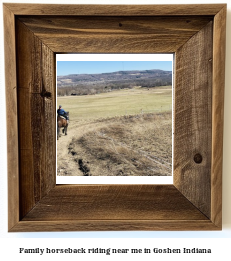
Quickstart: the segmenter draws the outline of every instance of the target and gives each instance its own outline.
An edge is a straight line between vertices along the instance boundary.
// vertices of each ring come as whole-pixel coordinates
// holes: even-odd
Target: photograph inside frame
[[[77,54],[56,54],[56,73],[57,97],[56,101],[57,113],[57,141],[56,145],[57,151],[57,167],[56,184],[67,184],[126,183],[161,183],[172,184],[173,132],[173,54],[126,54],[87,54],[83,55]]]

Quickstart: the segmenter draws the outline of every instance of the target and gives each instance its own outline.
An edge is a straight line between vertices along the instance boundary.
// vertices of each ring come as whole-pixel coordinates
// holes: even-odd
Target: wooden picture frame
[[[5,71],[7,115],[8,169],[8,207],[9,213],[8,228],[10,232],[35,231],[144,230],[222,230],[222,211],[221,207],[223,116],[225,53],[226,4],[190,5],[59,5],[44,4],[5,4],[4,10]],[[55,120],[56,116],[55,53],[175,53],[174,112],[174,185],[56,185],[55,179],[56,157],[55,149],[56,137]]]

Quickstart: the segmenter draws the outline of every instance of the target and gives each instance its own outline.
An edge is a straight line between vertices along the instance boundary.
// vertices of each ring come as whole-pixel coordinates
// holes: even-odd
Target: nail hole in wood
[[[202,161],[202,155],[198,153],[196,154],[195,154],[194,158],[194,162],[198,164],[200,164]]]
[[[119,27],[122,27],[122,23],[119,23]]]

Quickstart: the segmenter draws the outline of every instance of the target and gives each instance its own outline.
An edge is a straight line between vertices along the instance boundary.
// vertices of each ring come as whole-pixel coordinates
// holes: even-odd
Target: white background
[[[203,232],[197,231],[191,232],[187,231],[181,232],[148,232],[144,231],[120,232],[80,232],[20,233],[7,233],[7,164],[5,117],[6,110],[5,105],[4,64],[2,1],[1,0],[0,13],[1,13],[0,26],[0,95],[1,117],[0,142],[0,245],[0,256],[1,260],[10,260],[15,257],[18,260],[47,260],[54,257],[57,260],[67,258],[70,260],[87,260],[92,259],[99,260],[136,259],[145,258],[145,260],[179,260],[216,260],[220,258],[223,260],[231,260],[231,253],[229,252],[231,243],[231,188],[231,123],[230,119],[231,105],[231,75],[230,71],[231,65],[231,0],[224,1],[220,0],[189,1],[185,0],[179,1],[156,0],[150,1],[145,0],[139,1],[134,0],[110,1],[71,1],[67,0],[63,1],[54,1],[36,0],[40,3],[86,4],[177,4],[228,3],[228,9],[227,17],[226,68],[225,107],[224,151],[223,164],[223,231],[211,231]],[[89,248],[93,247],[110,248],[152,248],[156,247],[163,248],[180,248],[184,247],[191,248],[212,248],[212,254],[193,254],[189,255],[167,254],[153,254],[148,256],[143,254],[129,255],[112,255],[108,256],[104,254],[86,255],[64,255],[60,254],[54,256],[33,254],[19,254],[19,247],[30,248],[59,248],[63,247],[80,248]],[[3,2],[32,3],[36,3],[36,1],[10,1],[6,0]]]

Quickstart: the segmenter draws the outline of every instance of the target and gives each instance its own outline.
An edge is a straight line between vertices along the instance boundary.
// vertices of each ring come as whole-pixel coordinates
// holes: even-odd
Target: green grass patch
[[[171,86],[161,86],[163,87],[147,88],[141,88],[137,87],[132,89],[126,89],[109,92],[95,95],[77,96],[73,96],[57,97],[57,105],[61,104],[65,110],[70,112],[70,119],[74,121],[85,120],[89,120],[93,119],[129,115],[133,115],[143,113],[150,113],[172,111],[172,90]]]

